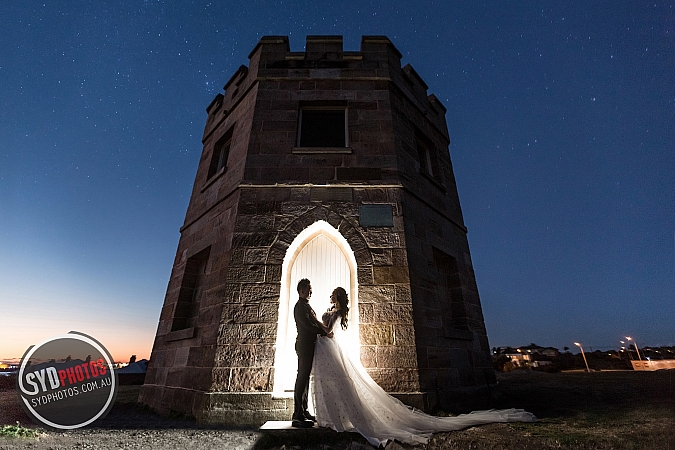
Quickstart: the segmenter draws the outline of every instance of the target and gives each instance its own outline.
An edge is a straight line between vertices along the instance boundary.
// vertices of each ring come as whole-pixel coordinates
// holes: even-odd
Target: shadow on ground
[[[521,408],[534,413],[541,420],[534,424],[493,424],[450,433],[438,433],[425,445],[415,447],[397,443],[389,444],[388,450],[413,449],[558,449],[562,448],[585,449],[675,449],[675,370],[652,372],[584,372],[551,374],[527,371],[498,375],[499,386],[494,408]],[[107,447],[103,444],[91,448],[116,448],[121,445],[133,448],[166,448],[187,445],[191,448],[234,448],[264,450],[278,449],[357,450],[373,448],[357,433],[337,433],[326,429],[262,433],[252,430],[202,426],[185,417],[163,417],[135,402],[140,386],[121,386],[115,406],[107,417],[96,422],[95,426],[64,433],[45,432],[38,441],[0,440],[0,448],[72,448],[95,439],[115,446]],[[0,425],[18,422],[25,426],[34,427],[18,404],[18,397],[13,389],[0,390]]]

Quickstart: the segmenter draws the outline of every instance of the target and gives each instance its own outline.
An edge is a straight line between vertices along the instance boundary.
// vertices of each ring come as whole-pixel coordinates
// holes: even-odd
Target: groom
[[[315,419],[307,410],[309,382],[317,335],[332,337],[333,333],[326,333],[318,320],[314,311],[308,302],[312,292],[310,281],[306,278],[300,280],[297,286],[299,299],[294,308],[294,316],[298,334],[296,339],[295,348],[298,358],[298,371],[294,389],[294,412],[292,418],[292,427],[307,428],[313,427]]]

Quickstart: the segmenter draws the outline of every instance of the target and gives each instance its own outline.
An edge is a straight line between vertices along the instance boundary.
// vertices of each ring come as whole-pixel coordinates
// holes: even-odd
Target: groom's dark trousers
[[[298,332],[295,347],[298,358],[298,371],[294,389],[294,412],[292,418],[294,420],[303,420],[307,411],[309,383],[312,366],[317,335],[326,335],[325,331],[320,326],[313,310],[306,299],[300,298],[294,308],[294,316]]]

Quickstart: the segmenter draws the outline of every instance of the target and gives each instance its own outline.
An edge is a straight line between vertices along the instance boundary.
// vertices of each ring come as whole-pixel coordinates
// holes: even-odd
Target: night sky
[[[202,146],[205,109],[263,35],[287,35],[293,51],[304,51],[305,35],[344,35],[344,50],[358,51],[361,35],[387,35],[446,107],[451,141],[450,149],[491,346],[536,344],[559,347],[617,348],[622,337],[632,335],[640,345],[675,345],[675,8],[672,2],[520,2],[374,1],[326,2],[316,1],[169,2],[143,1],[2,2],[0,6],[0,329],[0,359],[19,358],[30,344],[75,329],[99,339],[119,361],[149,356]]]

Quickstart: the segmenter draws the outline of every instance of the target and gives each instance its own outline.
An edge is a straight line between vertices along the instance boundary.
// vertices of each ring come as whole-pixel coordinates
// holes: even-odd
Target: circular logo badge
[[[85,426],[106,415],[113,406],[118,386],[117,374],[113,371],[113,360],[107,350],[97,341],[86,334],[72,331],[70,333],[48,339],[28,349],[22,358],[17,378],[17,389],[24,410],[36,423],[59,429],[73,429]]]

